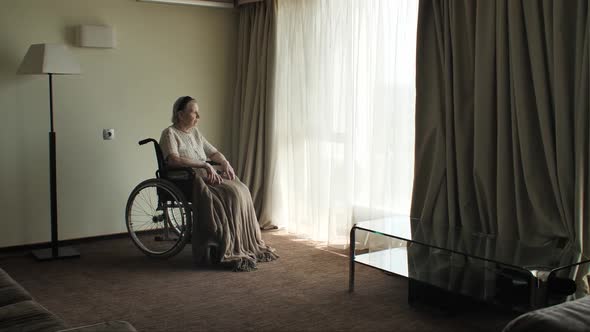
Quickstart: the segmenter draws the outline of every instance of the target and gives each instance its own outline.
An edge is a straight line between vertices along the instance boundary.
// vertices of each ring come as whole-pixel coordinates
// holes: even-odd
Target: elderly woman
[[[237,271],[249,271],[256,268],[256,262],[273,260],[278,258],[273,249],[265,244],[261,237],[260,229],[249,190],[235,175],[233,168],[221,152],[211,145],[199,131],[196,126],[200,118],[199,107],[195,99],[188,95],[177,99],[173,106],[172,115],[172,125],[162,131],[160,145],[165,159],[169,167],[191,167],[197,171],[193,194],[193,204],[196,208],[196,220],[193,220],[193,254],[198,262],[204,260],[207,238],[202,234],[213,236],[217,243],[221,243],[221,262],[230,265]],[[206,162],[207,158],[220,164],[220,172]]]

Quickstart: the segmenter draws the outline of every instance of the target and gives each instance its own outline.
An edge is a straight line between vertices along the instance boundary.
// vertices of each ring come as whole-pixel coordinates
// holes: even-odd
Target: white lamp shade
[[[32,44],[29,48],[16,74],[80,74],[80,66],[66,46],[62,44]]]

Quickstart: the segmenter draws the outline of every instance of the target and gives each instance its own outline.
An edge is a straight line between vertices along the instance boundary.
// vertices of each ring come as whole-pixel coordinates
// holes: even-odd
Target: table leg
[[[529,280],[529,308],[533,310],[539,308],[539,292],[540,280],[533,276],[531,276]]]
[[[353,292],[354,290],[355,265],[354,258],[355,260],[355,229],[357,229],[353,226],[350,232],[349,256],[349,292]]]

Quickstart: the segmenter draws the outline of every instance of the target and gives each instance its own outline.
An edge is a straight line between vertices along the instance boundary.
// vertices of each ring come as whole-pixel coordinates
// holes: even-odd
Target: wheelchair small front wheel
[[[159,258],[168,258],[174,256],[184,248],[191,235],[192,220],[190,207],[181,191],[172,183],[163,179],[149,179],[136,186],[130,194],[126,207],[126,226],[133,242],[147,256]]]

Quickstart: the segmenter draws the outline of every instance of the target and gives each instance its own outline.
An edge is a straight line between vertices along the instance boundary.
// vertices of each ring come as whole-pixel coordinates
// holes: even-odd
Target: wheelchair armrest
[[[165,179],[174,180],[186,180],[193,179],[195,175],[195,169],[188,167],[177,167],[173,168],[168,168],[164,171],[159,171],[159,176]],[[216,162],[207,160],[206,162],[213,166],[217,166],[221,164]]]
[[[206,162],[211,165],[214,166],[220,166],[221,164],[217,162],[209,160],[206,161]],[[218,170],[217,169],[217,174],[221,175],[222,173],[222,171]]]
[[[169,168],[164,171],[159,171],[159,176],[165,179],[174,180],[188,180],[193,179],[195,175],[195,171],[192,168],[188,167],[180,167],[178,168]]]

